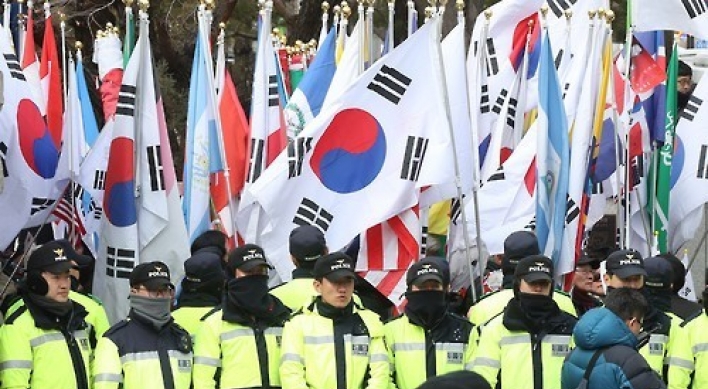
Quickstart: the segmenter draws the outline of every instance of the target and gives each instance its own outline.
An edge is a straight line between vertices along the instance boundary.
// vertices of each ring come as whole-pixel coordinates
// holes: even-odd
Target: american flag
[[[72,183],[66,187],[62,196],[52,213],[56,217],[67,224],[69,236],[67,238],[75,248],[80,244],[82,238],[86,233],[86,229],[83,222],[83,213],[80,206],[83,193],[83,189],[77,184]]]

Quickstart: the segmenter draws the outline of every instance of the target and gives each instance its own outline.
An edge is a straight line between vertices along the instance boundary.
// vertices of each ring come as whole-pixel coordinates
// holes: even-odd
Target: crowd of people
[[[158,261],[139,264],[130,274],[129,315],[111,327],[100,303],[82,288],[81,275],[93,259],[78,253],[66,240],[49,241],[30,253],[15,295],[6,295],[2,305],[4,322],[0,330],[0,388],[185,388],[392,389],[443,388],[515,389],[708,388],[708,333],[702,330],[708,322],[702,305],[682,299],[676,293],[682,286],[685,270],[678,259],[670,254],[643,259],[635,250],[618,250],[607,254],[587,253],[578,260],[571,294],[555,289],[554,262],[541,254],[534,233],[526,231],[513,232],[504,242],[504,253],[490,261],[489,271],[503,272],[501,289],[482,296],[467,309],[451,291],[449,263],[442,257],[427,257],[413,264],[406,274],[405,306],[400,316],[384,317],[367,307],[370,298],[356,293],[355,261],[344,252],[329,252],[323,234],[313,226],[302,226],[292,230],[289,245],[294,268],[291,281],[270,290],[268,286],[269,274],[273,269],[263,249],[250,243],[226,252],[226,237],[218,231],[207,231],[193,242],[191,258],[184,262],[185,277],[175,289],[167,265]],[[602,261],[606,272],[599,275]]]

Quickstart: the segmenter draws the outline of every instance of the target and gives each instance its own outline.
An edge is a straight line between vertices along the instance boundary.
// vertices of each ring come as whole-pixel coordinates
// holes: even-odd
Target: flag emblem
[[[30,99],[24,99],[19,102],[17,110],[17,126],[21,153],[27,164],[37,175],[45,179],[53,178],[56,172],[59,160],[59,144],[55,143],[37,106]]]
[[[681,117],[689,121],[693,121],[701,106],[703,102],[703,100],[692,94],[685,108],[681,113]]]
[[[106,174],[104,201],[104,212],[109,221],[114,225],[118,227],[126,227],[136,223],[137,217],[137,212],[135,204],[135,198],[133,176],[133,141],[125,137],[120,137],[113,140],[110,147],[110,155],[116,155],[131,156],[124,160],[116,158],[109,159],[107,170],[113,174]]]
[[[369,185],[378,175],[383,165],[386,154],[386,140],[382,126],[371,114],[360,109],[351,108],[343,110],[335,115],[332,121],[315,146],[310,160],[311,168],[322,184],[332,191],[343,194],[359,191]]]

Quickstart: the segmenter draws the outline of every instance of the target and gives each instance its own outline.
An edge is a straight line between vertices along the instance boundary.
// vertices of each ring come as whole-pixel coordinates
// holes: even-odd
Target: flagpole
[[[224,177],[226,184],[229,208],[229,212],[231,219],[231,228],[236,236],[236,218],[233,201],[233,194],[231,189],[230,170],[225,150],[225,143],[223,137],[223,130],[218,103],[218,97],[216,93],[216,89],[214,77],[214,71],[211,60],[212,57],[210,47],[209,36],[212,10],[208,7],[214,7],[213,1],[208,0],[199,6],[198,17],[198,24],[201,31],[200,36],[202,50],[206,50],[206,66],[208,90],[213,103],[212,106],[220,152],[220,156],[224,170]],[[222,22],[220,25],[220,33],[218,37],[217,44],[223,47],[225,34],[225,26]]]
[[[631,47],[633,31],[631,20],[631,0],[627,0],[627,5],[625,47],[625,59],[624,74],[627,80],[625,84],[624,108],[629,118],[629,104],[628,99],[630,94],[629,91],[630,83]],[[624,172],[624,211],[625,217],[624,224],[625,234],[624,249],[631,249],[630,218],[630,185],[629,181],[630,171],[630,164],[628,151],[628,147],[624,147],[622,151],[624,156],[625,167]],[[625,136],[625,146],[628,146],[628,138]],[[629,130],[624,132],[628,134]]]
[[[142,110],[140,108],[142,105],[143,93],[135,93],[135,119],[133,120],[134,148],[135,183],[134,196],[136,200],[141,196],[141,170],[140,158],[142,151],[142,135],[138,130],[139,123],[141,123]],[[138,41],[142,38],[143,34],[147,34],[148,30],[148,16],[149,0],[139,0],[139,12],[138,10],[140,36],[138,37]],[[141,68],[138,72],[136,86],[143,86],[144,73]],[[144,50],[145,45],[141,45],[139,49]],[[142,60],[143,53],[137,53],[141,56],[140,59]]]
[[[63,92],[64,106],[66,110],[68,103],[68,85],[67,77],[68,73],[67,68],[67,58],[66,35],[66,16],[63,12],[59,14],[60,20],[61,45],[62,47],[62,77]]]
[[[3,5],[4,5],[3,22],[3,26],[10,39],[11,41],[12,39],[12,33],[10,27],[11,11],[10,7],[10,3],[8,0],[4,0]]]
[[[464,14],[464,0],[456,0],[456,4],[455,4],[457,11],[457,20],[458,24],[463,24],[465,19]]]
[[[413,18],[415,10],[415,5],[413,1],[414,0],[408,0],[407,3],[407,11],[408,15],[407,22],[408,20],[407,27],[407,37],[410,37],[413,33]]]
[[[22,13],[23,9],[24,0],[18,0],[19,7],[18,12],[18,27],[19,33],[18,46],[16,52],[19,59],[20,64],[22,64],[24,45],[24,39],[26,39],[26,25],[25,23],[26,15]]]
[[[374,15],[374,5],[376,0],[368,0],[368,5],[366,13],[366,21],[368,41],[369,57],[369,66],[373,65],[375,59],[374,36],[374,25],[373,21]]]
[[[475,226],[477,231],[476,238],[477,260],[473,265],[473,259],[470,250],[471,244],[469,234],[469,229],[467,223],[467,213],[465,209],[461,181],[460,164],[456,154],[457,147],[452,126],[452,114],[450,108],[449,99],[442,55],[442,48],[438,44],[441,77],[443,81],[444,100],[446,109],[446,115],[450,124],[449,130],[452,142],[456,183],[457,196],[460,203],[460,216],[462,220],[462,226],[465,244],[465,256],[470,275],[470,288],[472,295],[473,301],[477,301],[477,293],[475,283],[475,272],[477,265],[483,258],[481,234],[481,227],[479,215],[479,202],[478,198],[479,180],[479,166],[478,145],[474,144],[478,141],[477,123],[471,123],[472,135],[472,162],[473,166],[472,170],[473,174],[472,181],[472,198],[474,209]],[[461,13],[463,16],[464,4],[463,0],[457,0],[456,5],[458,11],[458,22],[464,25],[464,17],[460,18]],[[484,14],[487,16],[484,32],[486,40],[486,28],[491,17],[491,10]],[[440,16],[440,21],[438,27],[438,35],[442,36],[442,16]],[[467,107],[471,106],[469,101],[470,97],[468,92],[467,96],[468,102]],[[484,67],[478,67],[479,71],[483,71]],[[484,58],[482,54],[479,58]]]
[[[333,26],[336,30],[335,34],[338,38],[339,40],[340,26],[340,18],[341,8],[338,4],[333,7]]]
[[[387,33],[389,44],[389,51],[395,47],[394,38],[394,27],[395,5],[395,0],[388,0],[388,26]]]

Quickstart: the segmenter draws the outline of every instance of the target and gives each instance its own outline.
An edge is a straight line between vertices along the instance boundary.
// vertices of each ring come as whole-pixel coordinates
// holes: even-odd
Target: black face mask
[[[281,317],[289,315],[290,310],[281,303],[278,299],[269,294],[268,281],[268,275],[252,275],[229,280],[227,284],[227,295],[224,310],[224,320],[238,322],[239,315],[234,312],[244,312],[257,318],[268,321],[271,320],[277,321]]]
[[[446,298],[446,292],[439,290],[424,290],[422,291],[412,291],[406,293],[407,301],[405,311],[411,321],[416,324],[428,329],[433,327],[442,320],[447,310],[448,304]]]
[[[526,316],[534,323],[541,323],[553,315],[558,313],[559,309],[557,305],[551,296],[534,294],[519,292],[517,295],[520,307]]]

